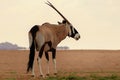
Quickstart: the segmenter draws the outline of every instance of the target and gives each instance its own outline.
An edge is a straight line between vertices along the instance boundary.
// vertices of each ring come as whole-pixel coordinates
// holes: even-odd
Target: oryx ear
[[[58,21],[58,24],[62,24],[62,23]]]
[[[65,20],[63,20],[62,23],[65,24],[68,22]]]

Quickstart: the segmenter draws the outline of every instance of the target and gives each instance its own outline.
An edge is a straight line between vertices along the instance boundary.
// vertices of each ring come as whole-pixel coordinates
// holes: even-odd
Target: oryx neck
[[[59,27],[55,27],[57,28],[56,31],[56,36],[57,36],[59,40],[58,39],[59,42],[66,38],[67,34],[68,36],[68,31],[67,27],[63,24],[62,23]]]

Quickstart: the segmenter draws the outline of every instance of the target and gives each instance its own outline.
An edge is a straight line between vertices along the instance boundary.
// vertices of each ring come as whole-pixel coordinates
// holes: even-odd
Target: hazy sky
[[[58,45],[61,46],[68,46],[72,49],[120,49],[120,0],[48,0],[50,1],[56,6],[58,10],[62,12],[74,26],[78,31],[81,35],[81,39],[78,41],[75,40],[71,38],[67,38]],[[62,19],[56,12],[45,4],[43,3],[47,0],[0,0],[0,34],[1,38],[0,39],[0,43],[3,42],[7,42],[5,41],[11,42],[20,46],[24,46],[27,47],[29,46],[28,41],[28,32],[33,25],[37,24],[41,24],[45,22],[53,23],[57,23],[57,21],[61,21]]]

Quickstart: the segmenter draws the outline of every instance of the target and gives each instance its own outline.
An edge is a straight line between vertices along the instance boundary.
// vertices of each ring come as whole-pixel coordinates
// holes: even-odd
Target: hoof
[[[54,73],[54,75],[57,75],[57,73]]]
[[[49,76],[49,74],[46,74],[46,76]]]
[[[44,75],[40,75],[40,77],[44,78]]]
[[[57,75],[57,73],[54,73],[54,75]]]
[[[43,75],[40,75],[40,77],[43,77]]]
[[[31,75],[31,77],[35,77],[35,75]]]

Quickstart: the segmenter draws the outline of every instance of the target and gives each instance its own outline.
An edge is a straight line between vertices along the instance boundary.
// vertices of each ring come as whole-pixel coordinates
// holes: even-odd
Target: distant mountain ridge
[[[0,44],[0,50],[27,50],[28,48],[18,46],[17,44],[13,44],[9,42],[3,42],[1,43]],[[68,50],[70,48],[67,46],[61,46],[57,47],[57,50]]]
[[[9,42],[2,42],[4,43],[0,43],[0,50],[23,50],[27,48],[24,47],[20,47],[16,44],[13,44]]]

